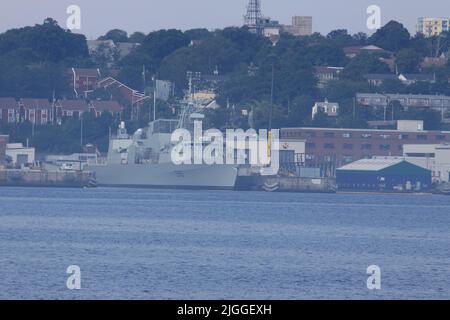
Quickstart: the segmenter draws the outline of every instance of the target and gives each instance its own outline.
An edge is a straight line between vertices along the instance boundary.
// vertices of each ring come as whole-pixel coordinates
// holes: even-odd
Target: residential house
[[[20,111],[19,113],[20,117],[20,121],[26,120],[36,125],[44,125],[52,122],[53,112],[52,110],[53,108],[52,104],[50,103],[48,99],[36,98],[21,98],[19,102]]]
[[[71,83],[70,83],[72,90],[73,88],[74,93],[77,98],[81,96],[86,97],[87,93],[93,91],[97,86],[97,84],[101,77],[100,69],[73,68],[71,68],[70,71]]]
[[[400,74],[398,78],[403,83],[407,85],[413,84],[419,82],[423,82],[434,83],[436,82],[436,78],[435,74]]]
[[[138,91],[131,88],[112,77],[108,77],[103,79],[98,82],[98,87],[106,89],[110,88],[114,88],[118,90],[123,98],[130,102],[133,105],[141,103],[150,98],[150,97],[143,94]]]
[[[313,107],[312,110],[312,119],[314,119],[320,111],[324,113],[325,115],[334,117],[338,115],[339,109],[339,104],[334,102],[329,102],[326,98],[324,102],[316,102]]]
[[[318,87],[319,87],[323,88],[326,84],[327,83],[332,80],[337,80],[340,73],[345,68],[341,67],[321,66],[316,66],[315,69],[315,75],[318,80]]]
[[[380,86],[387,80],[398,80],[398,76],[394,74],[368,74],[363,77],[367,80],[367,82],[370,84],[374,86]]]
[[[98,117],[105,112],[109,112],[110,113],[114,116],[120,116],[121,112],[123,111],[123,107],[116,101],[110,100],[111,101],[94,100],[92,101],[91,101],[88,107],[90,112],[92,112]]]
[[[373,45],[370,45],[366,46],[357,46],[347,47],[343,48],[344,54],[349,58],[353,58],[357,56],[358,54],[362,52],[386,54],[391,54],[390,52],[383,49],[379,47]]]
[[[16,115],[18,111],[18,106],[17,102],[14,98],[10,97],[0,97],[0,122],[7,123],[12,123],[16,122]]]
[[[55,113],[58,123],[61,123],[61,119],[63,118],[70,117],[78,117],[83,114],[83,113],[88,111],[88,105],[86,101],[84,100],[58,100],[55,105]]]
[[[402,94],[390,94],[368,93],[356,93],[356,100],[358,107],[366,107],[378,109],[384,109],[390,106],[392,102],[396,101],[405,108],[423,108],[435,110],[441,113],[441,120],[444,122],[450,123],[450,96],[434,95],[424,95]]]
[[[424,69],[436,66],[437,67],[443,67],[447,64],[448,60],[448,57],[443,53],[441,56],[437,57],[425,57],[422,62],[420,66]]]

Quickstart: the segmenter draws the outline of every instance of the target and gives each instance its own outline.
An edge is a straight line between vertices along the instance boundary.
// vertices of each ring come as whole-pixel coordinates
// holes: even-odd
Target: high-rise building
[[[418,17],[417,32],[421,33],[428,37],[440,35],[441,33],[446,31],[450,31],[450,19],[448,18],[440,18],[424,17],[420,17],[419,19]]]
[[[294,16],[292,19],[292,25],[289,25],[283,26],[283,31],[291,34],[295,36],[307,36],[312,34],[312,17],[310,16]]]

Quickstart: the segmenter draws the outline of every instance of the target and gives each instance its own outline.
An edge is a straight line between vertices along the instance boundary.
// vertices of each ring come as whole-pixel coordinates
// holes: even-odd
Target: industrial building
[[[403,146],[404,152],[403,157],[391,157],[394,158],[403,159],[411,163],[430,170],[432,174],[432,183],[446,183],[450,182],[450,144],[444,143],[446,144],[420,145],[422,144],[407,144]]]
[[[450,132],[446,131],[427,131],[423,130],[423,121],[406,121],[397,121],[397,130],[371,129],[329,128],[310,128],[306,127],[296,128],[282,128],[280,132],[280,140],[304,141],[305,145],[305,161],[314,166],[323,162],[327,162],[332,164],[337,167],[347,164],[360,159],[367,159],[376,156],[395,156],[399,157],[403,156],[403,145],[407,144],[432,145],[446,143],[450,143]]]
[[[11,165],[15,167],[19,167],[35,163],[35,148],[24,147],[22,143],[8,143],[6,146],[6,157],[9,161]]]
[[[401,159],[394,159],[390,158],[384,159],[362,159],[341,167],[336,170],[336,182],[339,190],[366,191],[399,192],[416,192],[425,191],[431,188],[432,184],[431,177],[431,171]]]

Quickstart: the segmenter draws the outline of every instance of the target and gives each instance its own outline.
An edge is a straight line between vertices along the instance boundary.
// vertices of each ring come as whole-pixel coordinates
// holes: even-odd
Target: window
[[[353,149],[353,144],[344,144],[343,147],[344,149],[349,150]]]
[[[399,136],[399,140],[405,140],[409,139],[409,135],[405,134],[400,134]]]
[[[348,138],[347,139],[352,137],[352,134],[350,133],[343,133],[342,137],[344,138]]]
[[[436,140],[443,141],[441,140],[445,140],[445,135],[436,135]]]
[[[390,139],[391,136],[388,134],[382,134],[379,136],[383,139]]]
[[[306,143],[306,148],[310,149],[314,149],[316,147],[315,143]]]
[[[324,146],[325,149],[334,149],[335,147],[335,145],[331,143],[325,143]]]
[[[316,135],[316,133],[315,132],[307,131],[309,132],[305,132],[305,137],[315,137]]]
[[[390,150],[390,145],[386,144],[383,144],[379,146],[379,149],[385,151]]]
[[[331,138],[333,138],[335,136],[334,133],[335,132],[325,132],[324,135],[324,137]]]
[[[419,140],[423,141],[428,139],[427,135],[417,135],[417,140]]]
[[[363,138],[368,139],[372,138],[372,134],[368,133],[364,133],[360,136]]]
[[[362,144],[361,147],[362,150],[371,150],[372,146],[371,144]]]

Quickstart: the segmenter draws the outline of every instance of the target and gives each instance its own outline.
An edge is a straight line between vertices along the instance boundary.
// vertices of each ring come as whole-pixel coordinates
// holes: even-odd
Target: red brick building
[[[120,116],[121,112],[123,111],[123,107],[116,101],[112,100],[105,101],[97,100],[93,100],[89,105],[89,111],[95,113],[96,117],[100,117],[102,113],[107,112],[111,113],[114,116]]]
[[[314,128],[283,128],[280,133],[280,138],[284,140],[301,140],[305,141],[305,152],[306,160],[315,161],[333,161],[338,167],[354,161],[375,156],[403,156],[403,144],[433,144],[450,143],[450,132],[436,131],[411,131],[389,130],[356,129]]]
[[[121,96],[132,104],[140,103],[149,98],[150,97],[146,96],[138,91],[131,88],[117,80],[111,77],[108,77],[98,82],[98,87],[105,88],[103,89],[111,88],[115,88],[120,92]]]
[[[69,117],[78,117],[83,114],[83,113],[88,111],[88,105],[86,101],[84,100],[58,100],[55,104],[55,109],[56,119],[60,122],[62,118]]]
[[[70,85],[74,92],[76,97],[82,96],[86,97],[87,93],[93,91],[97,86],[98,81],[101,77],[100,69],[73,68],[71,68],[69,71],[71,82],[70,80]]]
[[[18,104],[16,100],[14,98],[10,97],[6,97],[4,98],[0,98],[0,122],[7,123],[12,123],[16,122],[16,114],[18,111]]]
[[[39,125],[44,125],[52,122],[53,118],[53,107],[51,103],[47,99],[35,98],[23,98],[19,100],[20,113],[20,121],[27,120],[34,124]]]

